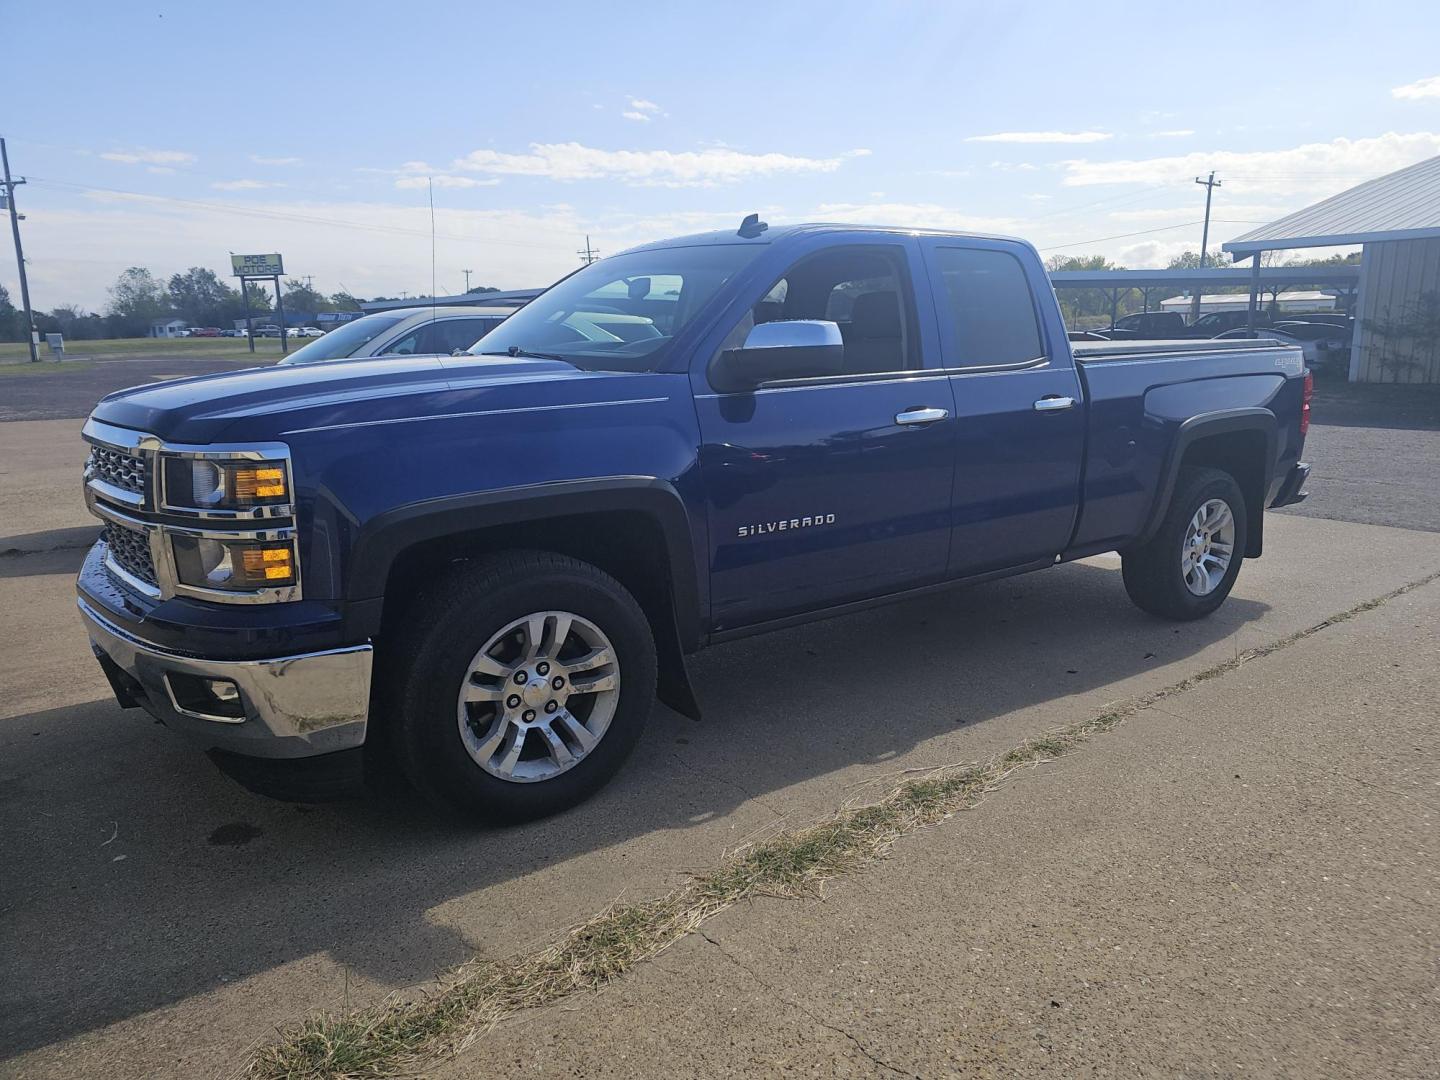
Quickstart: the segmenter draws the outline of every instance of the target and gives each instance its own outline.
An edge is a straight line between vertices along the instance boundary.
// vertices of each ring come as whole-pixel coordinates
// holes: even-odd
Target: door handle
[[[1048,395],[1034,402],[1034,410],[1039,411],[1055,411],[1069,409],[1075,404],[1075,399],[1067,396]]]
[[[932,407],[916,407],[898,413],[895,417],[895,423],[901,425],[926,424],[946,419],[949,415],[948,409]]]

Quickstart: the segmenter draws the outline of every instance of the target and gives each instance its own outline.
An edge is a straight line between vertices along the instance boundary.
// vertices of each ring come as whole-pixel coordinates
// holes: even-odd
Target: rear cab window
[[[1042,361],[1047,355],[1031,284],[1020,260],[1010,252],[988,248],[936,247],[932,249],[932,269],[938,273],[935,300],[941,323],[946,367],[963,369],[1018,366]]]

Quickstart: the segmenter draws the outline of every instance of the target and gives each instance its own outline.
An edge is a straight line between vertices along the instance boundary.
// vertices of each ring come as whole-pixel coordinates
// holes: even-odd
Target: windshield
[[[737,244],[642,250],[597,261],[554,286],[506,320],[469,350],[476,355],[504,354],[511,349],[554,356],[583,369],[637,372],[659,370],[674,336],[697,315],[722,286],[762,250],[761,245]]]
[[[373,314],[346,323],[304,346],[280,361],[279,365],[295,365],[349,357],[362,347],[384,332],[402,321],[407,316],[390,314]]]

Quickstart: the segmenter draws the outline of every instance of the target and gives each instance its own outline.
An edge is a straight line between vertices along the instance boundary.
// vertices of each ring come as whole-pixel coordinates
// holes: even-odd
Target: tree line
[[[229,328],[245,317],[245,305],[240,292],[206,267],[192,267],[163,280],[144,267],[130,267],[123,271],[108,289],[110,299],[103,312],[88,311],[82,305],[66,304],[47,311],[34,311],[35,327],[41,334],[59,332],[72,341],[146,336],[155,321],[177,318],[185,321],[186,325]],[[309,315],[332,311],[360,311],[359,300],[344,291],[326,295],[296,278],[284,282],[284,301],[287,311]],[[7,289],[0,284],[0,341],[23,341],[27,337],[23,311],[17,309]],[[249,287],[251,316],[267,316],[275,308],[272,294],[264,285],[253,284]]]

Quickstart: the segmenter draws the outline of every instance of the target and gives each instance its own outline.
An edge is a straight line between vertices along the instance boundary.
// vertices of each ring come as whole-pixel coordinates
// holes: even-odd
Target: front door
[[[921,241],[940,326],[941,348],[954,393],[956,419],[956,463],[953,502],[954,523],[948,576],[961,577],[1052,559],[1068,545],[1077,515],[1085,432],[1085,411],[1077,372],[1063,336],[1063,327],[1045,325],[1036,297],[1048,295],[1051,286],[1039,269],[1017,259],[1014,242],[928,237]]]
[[[838,323],[845,341],[845,371],[840,375],[721,395],[695,374],[702,443],[700,457],[710,531],[712,628],[726,630],[938,580],[944,574],[949,540],[948,512],[953,472],[955,431],[950,383],[934,364],[933,316],[921,323],[912,282],[921,272],[917,245],[889,242],[824,249],[795,263],[767,288],[728,337],[726,347],[740,344],[756,320],[821,319]]]

